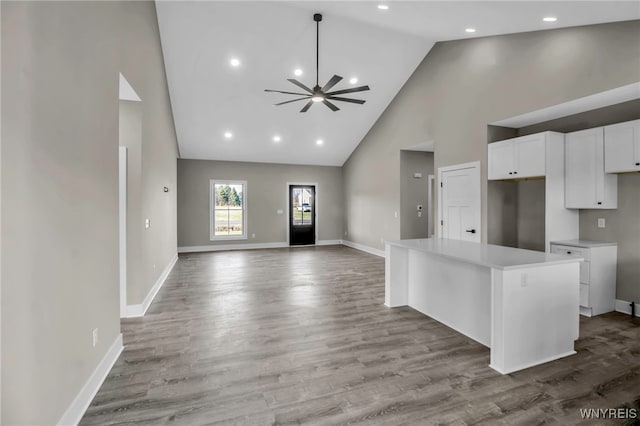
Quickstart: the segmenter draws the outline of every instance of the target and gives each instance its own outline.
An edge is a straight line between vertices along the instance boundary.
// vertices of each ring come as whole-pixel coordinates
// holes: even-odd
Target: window
[[[247,221],[246,208],[246,181],[232,181],[210,180],[210,240],[239,239],[246,239],[246,225]]]

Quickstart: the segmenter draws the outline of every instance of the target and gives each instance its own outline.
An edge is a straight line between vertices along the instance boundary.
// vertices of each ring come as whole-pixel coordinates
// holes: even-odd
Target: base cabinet
[[[616,284],[617,248],[616,243],[604,243],[581,240],[572,240],[568,241],[557,241],[551,242],[551,253],[579,257],[584,259],[580,266],[580,313],[585,316],[594,316],[615,310]]]

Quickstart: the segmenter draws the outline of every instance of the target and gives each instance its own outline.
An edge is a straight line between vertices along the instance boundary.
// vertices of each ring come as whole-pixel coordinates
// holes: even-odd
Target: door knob
[[[469,229],[471,230],[467,230],[464,232],[475,234],[476,232],[476,230],[474,229]]]

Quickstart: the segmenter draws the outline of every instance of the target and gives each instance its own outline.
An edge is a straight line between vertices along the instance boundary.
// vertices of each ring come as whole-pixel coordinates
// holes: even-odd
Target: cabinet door
[[[518,138],[514,140],[515,158],[515,164],[514,177],[518,178],[531,177],[540,177],[545,176],[546,172],[546,144],[545,146],[546,137],[544,133],[532,135]]]
[[[605,163],[605,172],[610,173],[640,171],[640,120],[633,121],[606,126],[604,135],[605,151],[604,157]]]
[[[565,140],[565,208],[597,208],[596,192],[597,180],[597,158],[598,141],[602,141],[603,137],[603,128],[596,128],[567,134]]]
[[[514,163],[514,147],[511,141],[502,141],[489,144],[488,147],[488,180],[513,179]]]
[[[600,127],[567,134],[565,141],[565,208],[597,209],[610,209],[617,208],[617,175],[604,173],[604,129]]]

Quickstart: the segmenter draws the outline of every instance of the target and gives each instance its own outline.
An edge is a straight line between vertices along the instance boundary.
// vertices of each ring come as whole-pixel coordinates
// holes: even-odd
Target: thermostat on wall
[[[416,178],[422,178],[422,173],[417,172],[413,174],[413,177]]]

